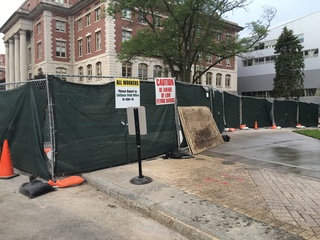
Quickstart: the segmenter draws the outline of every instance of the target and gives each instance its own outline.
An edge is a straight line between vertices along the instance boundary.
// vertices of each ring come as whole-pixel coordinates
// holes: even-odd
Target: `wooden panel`
[[[221,144],[224,142],[216,124],[212,115],[208,107],[178,107],[178,110],[183,130],[189,147],[192,154],[196,154]]]

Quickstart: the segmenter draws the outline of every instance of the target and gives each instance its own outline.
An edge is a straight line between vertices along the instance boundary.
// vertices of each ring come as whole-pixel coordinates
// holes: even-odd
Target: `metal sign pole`
[[[134,178],[130,180],[130,183],[138,185],[146,184],[152,182],[152,178],[144,176],[143,176],[142,172],[141,153],[141,145],[140,132],[139,115],[138,108],[135,108],[133,109],[134,113],[135,131],[137,148],[138,158],[138,164],[139,172],[139,176]]]

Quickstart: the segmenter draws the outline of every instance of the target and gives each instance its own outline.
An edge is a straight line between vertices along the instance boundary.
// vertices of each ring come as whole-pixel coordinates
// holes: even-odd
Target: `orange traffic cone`
[[[258,122],[256,120],[254,124],[254,129],[257,130],[258,130]]]
[[[14,173],[14,172],[12,164],[11,156],[8,143],[8,140],[4,140],[1,157],[0,164],[0,179],[9,179],[17,176],[20,174]]]

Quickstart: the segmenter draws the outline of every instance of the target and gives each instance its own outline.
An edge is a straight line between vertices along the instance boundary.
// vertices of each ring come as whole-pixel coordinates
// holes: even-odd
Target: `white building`
[[[242,55],[242,58],[238,58],[238,94],[244,96],[267,97],[271,97],[271,92],[273,88],[273,80],[275,76],[274,60],[276,56],[274,52],[274,47],[285,26],[297,36],[303,47],[305,65],[304,74],[305,74],[304,85],[305,97],[320,96],[320,59],[319,55],[320,41],[320,28],[316,27],[320,22],[320,11],[314,13],[285,23],[277,26],[270,29],[268,36],[261,42],[254,47],[253,51]],[[319,97],[318,100],[312,102],[320,103]]]

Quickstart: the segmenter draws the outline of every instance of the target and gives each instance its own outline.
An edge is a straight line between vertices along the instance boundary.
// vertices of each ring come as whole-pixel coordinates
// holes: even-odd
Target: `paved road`
[[[315,139],[291,132],[295,129],[289,128],[291,129],[270,130],[272,129],[246,130],[237,130],[239,131],[224,133],[231,137],[231,141],[229,143],[218,146],[209,150],[209,152],[225,155],[231,155],[244,158],[243,160],[255,160],[250,163],[257,162],[255,163],[265,165],[269,163],[278,169],[282,167],[286,173],[299,173],[303,175],[320,178],[320,140]]]
[[[9,180],[0,180],[0,239],[12,240],[23,239],[31,239],[36,240],[41,239],[66,239],[70,240],[91,239],[115,240],[128,239],[158,239],[181,240],[185,238],[150,219],[142,216],[141,214],[124,209],[116,200],[98,191],[87,184],[71,188],[58,189],[57,191],[32,199],[20,194],[18,190],[21,184],[28,181],[27,176],[21,175],[17,177]]]

